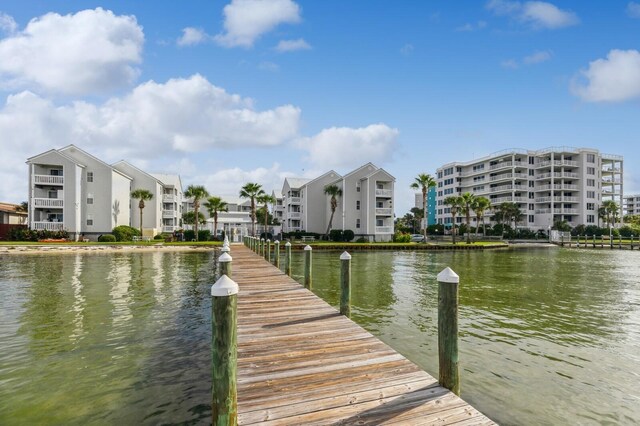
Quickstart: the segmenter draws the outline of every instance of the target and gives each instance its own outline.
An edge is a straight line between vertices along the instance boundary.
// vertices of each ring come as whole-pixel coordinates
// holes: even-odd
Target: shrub
[[[68,239],[69,236],[67,231],[55,231],[41,230],[37,231],[35,230],[31,230],[25,227],[15,227],[10,230],[9,235],[9,239],[15,241],[36,241],[46,239]]]
[[[124,225],[113,228],[112,233],[115,237],[117,241],[132,241],[134,236],[140,236],[140,233],[138,229]]]
[[[267,232],[268,233],[263,232],[260,234],[260,238],[262,239],[269,240],[273,240],[273,236],[272,234]]]
[[[183,232],[184,236],[184,241],[191,241],[195,239],[195,234],[194,230],[186,230]]]
[[[355,233],[351,230],[348,229],[343,231],[343,241],[348,242],[352,241],[354,238],[355,237]]]
[[[622,237],[629,238],[633,234],[635,238],[636,237],[640,234],[640,226],[634,225],[627,225],[620,228],[619,229],[619,233]]]
[[[361,237],[357,239],[356,242],[359,243],[365,243],[368,241],[363,237]]]
[[[116,242],[116,238],[114,235],[110,234],[103,234],[105,235],[100,235],[98,238],[98,242]]]
[[[154,240],[163,240],[165,239],[165,235],[159,234],[158,234],[154,236]]]
[[[201,241],[208,241],[211,235],[211,234],[210,230],[206,229],[204,230],[199,230],[198,233],[198,240]]]
[[[403,243],[407,243],[411,242],[411,235],[406,233],[398,232],[396,232],[393,237],[393,242]]]
[[[335,242],[339,242],[343,241],[343,231],[338,229],[332,229],[329,234],[329,238],[330,240]]]

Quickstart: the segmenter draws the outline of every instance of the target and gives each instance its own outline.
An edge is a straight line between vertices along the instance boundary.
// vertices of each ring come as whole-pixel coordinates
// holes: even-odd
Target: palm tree
[[[412,233],[415,234],[416,232],[416,223],[418,218],[424,216],[424,213],[422,209],[417,207],[414,207],[410,209],[410,211],[412,215],[411,223],[412,229]]]
[[[185,191],[184,196],[188,198],[193,198],[194,212],[194,217],[199,219],[200,200],[209,196],[208,192],[204,186],[196,185],[189,185]],[[199,220],[195,220],[194,227],[194,237],[197,242],[198,240],[198,230]]]
[[[491,204],[489,199],[485,197],[481,196],[476,198],[473,207],[474,212],[476,213],[477,221],[476,236],[478,236],[478,233],[480,221],[482,221],[483,236],[486,236],[486,230],[484,220],[484,214],[486,210],[490,208]]]
[[[618,218],[619,210],[620,210],[618,205],[615,201],[611,200],[606,200],[602,202],[602,207],[604,210],[605,215],[607,219],[607,222],[610,226],[615,227],[616,221]]]
[[[341,197],[343,192],[341,188],[336,185],[332,184],[325,187],[323,192],[330,197],[330,202],[331,214],[326,232],[327,237],[331,230],[332,226],[332,222],[337,205],[337,197]]]
[[[263,204],[265,228],[264,229],[265,236],[266,238],[267,231],[269,214],[268,207],[269,203],[273,204],[277,201],[274,196],[264,192],[256,197],[256,202],[259,204]]]
[[[473,209],[475,203],[476,197],[475,195],[469,192],[464,192],[459,198],[461,211],[465,214],[466,219],[467,233],[467,244],[471,244],[470,235],[470,229],[471,213]]]
[[[437,183],[435,179],[429,174],[424,173],[420,173],[414,180],[414,181],[410,186],[411,189],[420,190],[422,191],[423,203],[423,217],[424,223],[423,234],[426,241],[427,235],[427,216],[428,212],[427,207],[427,195],[429,188],[436,187]]]
[[[255,236],[256,207],[255,204],[256,198],[260,195],[264,194],[264,192],[261,185],[257,183],[246,183],[241,189],[239,194],[241,198],[249,198],[251,202],[251,208],[252,230],[252,235]]]
[[[135,199],[139,199],[139,205],[138,205],[140,212],[140,234],[142,237],[143,231],[143,210],[145,207],[145,200],[150,200],[153,198],[153,194],[149,191],[145,189],[137,189],[131,192],[131,198]]]
[[[217,234],[218,212],[224,212],[228,211],[227,202],[223,201],[220,197],[214,196],[210,196],[204,204],[207,209],[209,213],[210,217],[212,217],[214,221],[214,238]]]
[[[452,217],[452,240],[454,245],[456,243],[455,238],[456,229],[455,226],[455,218],[461,207],[461,196],[450,196],[444,199],[444,204],[450,206],[450,209]]]
[[[496,208],[496,212],[494,218],[498,223],[505,222],[509,223],[511,225],[513,222],[513,228],[515,229],[517,223],[521,221],[524,216],[517,203],[511,202],[503,202]],[[503,228],[502,236],[504,237],[504,226]]]

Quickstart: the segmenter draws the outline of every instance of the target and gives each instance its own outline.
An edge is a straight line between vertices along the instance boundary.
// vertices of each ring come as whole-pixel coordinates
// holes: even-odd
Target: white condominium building
[[[26,161],[29,167],[29,228],[36,230],[66,230],[72,239],[84,238],[96,240],[99,235],[110,233],[115,226],[126,225],[139,227],[139,214],[138,201],[130,197],[131,191],[138,189],[147,189],[153,194],[153,198],[145,202],[146,206],[143,212],[143,234],[148,237],[164,231],[170,232],[179,224],[174,221],[172,227],[164,226],[166,210],[163,196],[166,191],[173,191],[176,197],[175,206],[180,206],[182,193],[179,176],[165,175],[167,183],[123,161],[110,165],[73,145],[58,149],[53,149],[30,158]]]
[[[548,230],[555,222],[566,221],[570,226],[598,224],[598,209],[604,200],[613,200],[622,206],[623,196],[623,156],[604,154],[595,149],[563,147],[552,147],[535,151],[512,149],[499,152],[469,162],[452,162],[437,169],[437,221],[441,224],[452,224],[451,209],[444,202],[445,198],[468,192],[489,198],[493,207],[505,202],[514,202],[519,206],[524,218],[518,225],[535,230]],[[461,224],[466,220],[460,214],[456,216],[456,223]],[[493,217],[490,210],[486,217]],[[475,219],[471,226],[476,226]]]
[[[343,176],[334,171],[330,171],[314,179],[286,178],[282,190],[282,228],[284,232],[304,231],[322,234],[326,233],[331,216],[330,197],[323,192],[328,185],[335,185],[342,190],[342,196],[337,197],[337,206],[331,225],[331,229],[352,230],[356,239],[361,237],[373,241],[392,241],[394,229],[393,220],[393,203],[395,178],[387,172],[371,163],[368,163]]]
[[[640,194],[633,194],[635,195],[624,196],[623,211],[623,215],[640,215]]]

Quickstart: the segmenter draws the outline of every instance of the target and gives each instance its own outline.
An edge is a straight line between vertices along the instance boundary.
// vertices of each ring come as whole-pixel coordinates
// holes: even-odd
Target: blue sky
[[[410,182],[419,172],[433,173],[438,166],[451,161],[465,161],[507,148],[539,149],[551,146],[591,147],[625,157],[625,193],[640,192],[637,137],[640,133],[640,2],[618,1],[348,1],[237,0],[221,2],[40,1],[0,2],[0,143],[6,154],[0,160],[0,201],[17,202],[27,199],[27,157],[72,143],[109,162],[126,159],[148,171],[180,173],[185,184],[204,184],[214,195],[236,196],[241,185],[254,180],[268,190],[280,188],[284,176],[315,176],[330,169],[343,173],[370,160],[396,176],[396,215],[403,215],[413,204]]]

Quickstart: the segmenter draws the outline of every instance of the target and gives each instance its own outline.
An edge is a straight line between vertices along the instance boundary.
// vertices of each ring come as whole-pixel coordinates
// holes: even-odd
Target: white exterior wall
[[[633,194],[635,195],[624,196],[623,213],[625,215],[640,215],[640,194]]]
[[[302,225],[306,231],[321,234],[327,233],[326,232],[331,212],[330,205],[330,197],[324,193],[325,187],[335,182],[340,176],[335,172],[331,171],[305,184],[301,189],[303,221]],[[336,217],[340,211],[341,197],[337,197],[338,205],[336,209]],[[331,227],[334,229],[339,229],[335,216]]]

